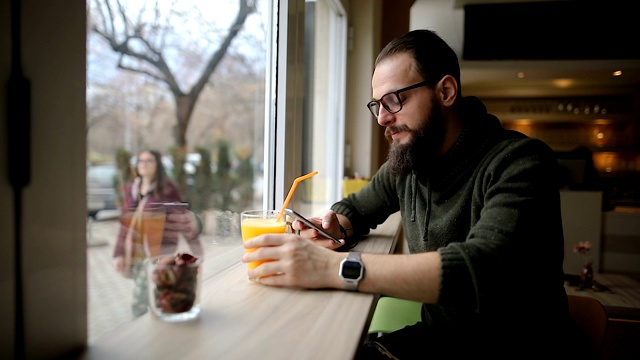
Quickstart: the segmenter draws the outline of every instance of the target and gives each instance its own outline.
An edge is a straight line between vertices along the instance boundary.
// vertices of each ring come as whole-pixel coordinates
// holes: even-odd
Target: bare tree
[[[205,86],[227,52],[233,40],[241,30],[248,16],[256,11],[255,0],[238,0],[238,11],[234,20],[221,36],[216,49],[208,57],[201,73],[195,79],[189,89],[182,90],[188,86],[180,83],[179,68],[172,69],[167,58],[167,52],[181,51],[171,48],[170,44],[179,43],[178,35],[171,32],[172,28],[173,16],[179,17],[178,21],[192,21],[183,17],[180,12],[174,8],[175,2],[171,3],[171,8],[166,11],[159,6],[159,0],[155,1],[154,7],[150,10],[144,4],[137,14],[132,14],[121,0],[94,0],[91,17],[91,31],[103,38],[115,52],[119,54],[118,68],[145,75],[166,85],[173,96],[176,107],[176,125],[174,135],[175,142],[182,150],[186,150],[186,135],[195,105]],[[191,54],[179,53],[179,56],[187,57]]]

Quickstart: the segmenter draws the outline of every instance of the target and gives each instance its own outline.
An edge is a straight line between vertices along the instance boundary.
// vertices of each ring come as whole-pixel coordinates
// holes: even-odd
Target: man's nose
[[[386,127],[393,123],[395,119],[395,115],[391,113],[385,108],[381,105],[380,107],[377,119],[378,124],[382,126]]]

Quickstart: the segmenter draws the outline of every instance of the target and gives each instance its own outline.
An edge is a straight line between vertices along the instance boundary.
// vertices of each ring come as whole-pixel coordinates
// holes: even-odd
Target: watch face
[[[351,279],[355,280],[360,278],[362,275],[362,266],[360,263],[352,261],[345,261],[342,266],[341,269],[341,276],[347,279]]]

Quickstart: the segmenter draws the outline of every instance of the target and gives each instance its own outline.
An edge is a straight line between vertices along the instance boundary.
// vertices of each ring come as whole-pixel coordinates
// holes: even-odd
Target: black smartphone
[[[339,239],[336,238],[328,233],[321,227],[312,222],[311,221],[295,211],[291,209],[288,208],[284,210],[286,214],[300,221],[309,227],[312,228],[316,229],[321,235],[332,240],[337,243],[340,243]]]

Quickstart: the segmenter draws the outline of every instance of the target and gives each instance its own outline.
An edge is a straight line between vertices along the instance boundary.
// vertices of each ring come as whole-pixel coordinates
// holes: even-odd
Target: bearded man
[[[427,359],[475,357],[522,359],[553,355],[564,356],[574,355],[576,332],[568,311],[563,279],[563,238],[558,181],[558,165],[553,151],[543,142],[504,128],[477,98],[462,97],[459,62],[455,53],[434,31],[415,30],[393,40],[378,55],[372,80],[372,99],[367,105],[390,142],[389,157],[365,187],[336,203],[321,217],[311,218],[328,232],[342,239],[340,245],[319,237],[317,231],[295,222],[299,235],[268,235],[248,240],[246,247],[270,246],[268,254],[256,252],[244,254],[243,261],[256,261],[262,257],[281,260],[249,270],[249,276],[268,286],[287,286],[301,288],[334,288],[378,294],[422,302],[422,321],[366,343],[358,352],[357,359]],[[404,235],[411,254],[360,254],[347,251],[354,243],[397,211],[401,212]],[[365,270],[363,276],[352,278],[345,274],[345,263]]]

